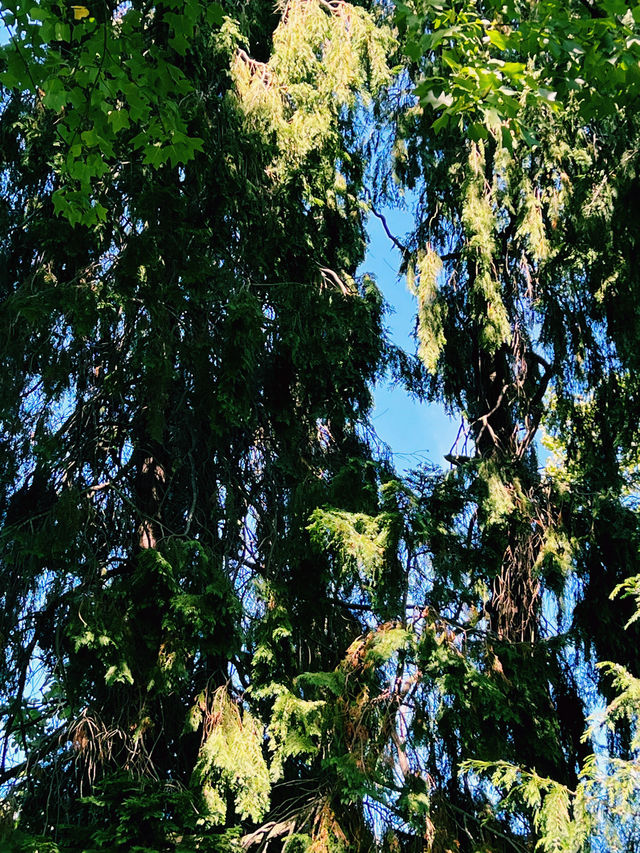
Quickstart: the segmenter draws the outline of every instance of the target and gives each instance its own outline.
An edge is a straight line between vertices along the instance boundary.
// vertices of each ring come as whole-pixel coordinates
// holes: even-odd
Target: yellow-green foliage
[[[490,461],[484,461],[479,465],[478,474],[486,489],[482,503],[482,508],[486,518],[486,525],[499,525],[505,523],[515,508],[513,489],[508,487],[504,482],[495,464]]]
[[[549,432],[543,423],[541,430],[541,444],[549,453],[544,468],[545,478],[552,482],[555,488],[561,493],[565,493],[569,490],[571,483],[571,473],[567,466],[566,451],[566,443],[562,436]],[[557,407],[557,401],[553,394],[547,394],[547,414],[554,413]]]
[[[277,151],[270,171],[275,178],[280,178],[301,167],[310,153],[325,150],[338,133],[338,118],[344,107],[353,107],[358,96],[365,101],[391,79],[387,59],[393,43],[390,29],[375,23],[371,14],[340,0],[288,0],[281,21],[274,34],[272,55],[267,63],[254,62],[244,51],[237,51],[232,66],[232,73],[239,102],[250,125],[263,134],[268,142],[275,142]]]
[[[270,745],[273,755],[271,766],[272,779],[276,780],[282,776],[284,760],[290,757],[313,755],[317,753],[324,728],[322,716],[326,703],[320,700],[313,701],[301,699],[284,686],[278,686],[269,729]]]
[[[494,237],[496,226],[494,207],[491,195],[491,189],[486,182],[484,174],[484,149],[481,143],[472,143],[468,161],[465,201],[462,216],[468,238],[468,247],[471,257],[476,258],[482,267],[491,263],[495,249],[495,241]]]
[[[269,805],[270,775],[262,752],[263,728],[246,709],[242,715],[237,705],[231,700],[226,689],[221,686],[210,698],[201,693],[189,716],[187,727],[193,730],[203,726],[204,736],[193,777],[194,783],[200,788],[203,800],[208,812],[207,817],[211,823],[220,824],[226,820],[226,796],[229,792],[233,797],[236,811],[242,819],[250,819],[255,822],[259,821],[267,811]]]
[[[494,352],[511,339],[510,321],[503,299],[501,287],[494,270],[495,235],[496,229],[495,204],[492,188],[487,184],[484,175],[484,151],[482,143],[473,143],[470,151],[462,218],[467,236],[467,252],[471,263],[475,265],[475,274],[472,278],[472,297],[480,315],[482,344],[490,352]]]
[[[583,737],[583,741],[602,742],[602,731],[615,732],[621,720],[625,720],[631,734],[631,758],[616,758],[602,752],[588,756],[581,766],[577,788],[573,791],[552,779],[539,776],[536,772],[507,762],[464,761],[462,771],[487,777],[501,796],[501,807],[507,811],[512,808],[517,811],[523,803],[532,813],[534,826],[539,837],[536,848],[544,853],[580,853],[592,849],[616,851],[632,849],[628,844],[629,838],[637,838],[640,801],[640,681],[619,664],[605,662],[598,665],[610,677],[616,696],[602,713],[593,716],[589,727]],[[640,577],[634,577],[616,589],[613,595],[622,591],[635,597],[640,587]]]
[[[318,509],[311,515],[311,522],[308,528],[314,541],[322,547],[328,547],[337,553],[347,568],[354,568],[366,577],[375,580],[383,568],[389,537],[388,515],[384,513],[377,516],[372,516],[361,513],[351,513],[339,510]]]
[[[507,809],[523,801],[533,813],[535,827],[540,836],[536,848],[544,853],[579,853],[584,850],[591,828],[591,822],[584,801],[564,786],[552,780],[505,762],[491,762],[469,761],[463,763],[462,771],[489,775],[492,785],[505,796],[502,805]]]
[[[383,626],[377,631],[372,633],[367,648],[366,655],[366,659],[371,662],[376,666],[388,662],[401,650],[405,650],[411,646],[415,639],[414,635],[405,628],[401,626]]]
[[[542,215],[542,207],[540,195],[532,186],[529,180],[524,179],[521,190],[522,195],[521,200],[520,223],[516,234],[526,241],[527,248],[532,259],[537,262],[544,260],[549,256],[549,247]]]
[[[546,530],[544,540],[537,559],[537,566],[545,565],[554,569],[564,577],[568,575],[572,568],[573,562],[574,545],[569,539],[564,531],[550,527]]]
[[[625,625],[625,628],[640,619],[640,574],[627,579],[616,586],[611,595],[612,598],[619,596],[624,598],[631,597],[635,598],[636,607],[635,612]]]
[[[440,355],[446,343],[444,332],[444,321],[446,317],[446,304],[438,295],[438,279],[443,267],[440,256],[428,245],[427,248],[418,253],[415,269],[417,276],[413,275],[408,279],[409,286],[417,297],[418,303],[418,354],[429,371],[435,373]]]
[[[486,304],[486,313],[481,335],[482,342],[488,351],[494,353],[500,346],[511,341],[511,329],[508,314],[502,298],[501,288],[500,284],[487,270],[477,276],[475,280],[475,290],[477,294],[481,295]]]
[[[611,731],[615,731],[617,723],[622,719],[628,720],[632,734],[631,749],[637,753],[640,749],[640,679],[628,672],[623,666],[609,662],[604,662],[597,665],[600,669],[604,670],[611,680],[617,694],[607,707],[604,717],[604,725]],[[596,716],[586,736],[594,735],[596,725],[600,722]],[[640,760],[636,767],[637,778],[640,782]]]

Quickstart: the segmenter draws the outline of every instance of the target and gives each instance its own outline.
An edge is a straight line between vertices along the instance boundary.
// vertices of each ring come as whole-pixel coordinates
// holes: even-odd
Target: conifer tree
[[[291,0],[275,11],[270,4],[133,3],[71,6],[44,0],[31,8],[14,0],[2,5],[9,41],[0,50],[1,261],[0,622],[2,639],[2,841],[8,849],[36,851],[438,851],[588,850],[603,841],[613,849],[636,849],[638,684],[637,347],[637,17],[617,2],[416,2],[369,8],[334,0]],[[373,382],[387,368],[421,399],[441,401],[463,421],[447,470],[424,468],[399,478],[368,423]],[[372,279],[356,276],[365,248],[364,214],[403,196],[415,199],[415,227],[408,236],[392,235],[416,303],[416,355],[399,352],[385,340],[382,299]],[[607,753],[595,759],[583,733],[596,695],[607,696]]]
[[[638,413],[635,390],[636,268],[628,259],[638,236],[635,205],[637,110],[629,95],[636,83],[637,19],[617,4],[475,3],[398,4],[398,24],[417,103],[393,105],[397,130],[393,153],[396,179],[417,194],[415,229],[402,247],[405,267],[417,300],[417,349],[422,366],[404,365],[408,383],[462,416],[461,437],[449,456],[451,471],[417,479],[415,495],[422,512],[424,543],[431,556],[426,622],[419,627],[415,665],[426,678],[412,719],[431,719],[428,750],[416,736],[412,768],[430,780],[423,808],[433,847],[468,849],[590,849],[592,826],[570,827],[563,803],[583,772],[590,780],[595,766],[582,736],[596,688],[612,698],[610,678],[598,679],[590,662],[611,660],[628,668],[616,688],[637,672],[637,629],[632,605],[610,594],[638,572],[635,454]],[[492,790],[472,771],[506,759],[510,774],[516,765],[532,773],[520,788],[509,782],[513,798],[495,809]],[[633,728],[619,714],[609,733],[611,755],[628,757]],[[632,850],[637,831],[628,800],[614,822]],[[536,777],[554,778],[544,816],[534,808]],[[540,464],[541,437],[554,454],[544,467]],[[435,638],[426,660],[422,651],[428,632]],[[461,773],[460,757],[473,757]]]
[[[361,92],[373,92],[386,82],[389,35],[365,10],[345,4],[293,0],[278,12],[257,3],[238,11],[200,4],[73,7],[44,2],[32,9],[9,3],[6,22],[12,37],[2,53],[2,483],[2,688],[4,817],[8,844],[27,849],[224,849],[266,815],[273,798],[264,726],[277,695],[301,669],[332,669],[362,626],[339,605],[345,582],[325,555],[311,551],[307,528],[313,509],[326,503],[351,511],[376,505],[378,470],[361,432],[383,351],[380,295],[371,280],[353,278],[364,251],[361,150],[349,121]],[[309,773],[292,764],[283,777],[309,786]],[[325,801],[315,798],[309,825],[323,819]]]

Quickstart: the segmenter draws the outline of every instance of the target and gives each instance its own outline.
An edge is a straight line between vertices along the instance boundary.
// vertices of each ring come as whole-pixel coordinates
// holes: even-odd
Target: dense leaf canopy
[[[0,419],[0,566],[2,843],[10,850],[47,851],[432,851],[637,850],[639,684],[638,333],[640,13],[619,0],[514,2],[426,0],[357,6],[338,0],[205,4],[195,0],[87,5],[13,0],[1,4],[7,42],[0,48]],[[370,425],[373,383],[386,373],[421,401],[439,401],[462,420],[447,470],[427,466],[400,477]],[[381,217],[416,300],[416,353],[402,352],[385,337],[385,304],[372,276],[361,274],[369,212]],[[415,224],[408,235],[392,235],[382,212],[396,205],[410,210]],[[601,723],[588,715],[607,705]]]

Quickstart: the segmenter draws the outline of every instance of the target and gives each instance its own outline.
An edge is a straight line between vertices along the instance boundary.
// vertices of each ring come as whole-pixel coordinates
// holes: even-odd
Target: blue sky
[[[458,433],[460,422],[447,416],[442,405],[420,403],[412,399],[403,388],[387,382],[376,385],[373,424],[379,436],[393,451],[395,464],[400,471],[406,471],[425,461],[448,467],[443,457],[449,453]],[[370,243],[361,271],[372,274],[390,307],[386,320],[391,339],[408,352],[414,353],[416,347],[413,335],[415,323],[416,299],[408,290],[405,279],[398,276],[400,253],[387,236],[380,221],[371,215],[368,224]],[[399,210],[385,210],[385,217],[391,232],[401,240],[411,230],[412,218],[408,212]]]

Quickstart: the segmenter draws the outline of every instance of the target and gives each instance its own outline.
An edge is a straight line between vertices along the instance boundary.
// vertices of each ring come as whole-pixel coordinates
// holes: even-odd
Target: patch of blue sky
[[[377,435],[390,449],[397,469],[402,474],[425,463],[445,464],[444,457],[454,445],[461,423],[448,415],[442,405],[418,401],[401,385],[387,377],[376,384],[374,391],[375,407],[372,420]],[[369,247],[360,272],[373,275],[389,307],[386,318],[388,334],[392,342],[409,353],[415,353],[416,300],[408,289],[404,277],[399,274],[400,252],[387,235],[381,222],[371,215],[368,224]],[[401,237],[413,228],[413,215],[409,210],[387,209],[384,213],[390,232]]]

